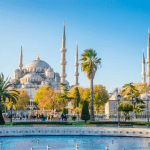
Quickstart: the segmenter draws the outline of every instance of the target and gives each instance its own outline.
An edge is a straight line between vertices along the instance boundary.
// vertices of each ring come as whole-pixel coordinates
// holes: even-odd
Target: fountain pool
[[[31,146],[32,148],[33,146],[34,150],[47,150],[47,145],[49,145],[50,149],[51,150],[76,150],[75,146],[78,145],[78,150],[105,150],[105,147],[108,146],[108,149],[111,150],[124,150],[122,149],[129,150],[146,150],[150,149],[150,142],[149,138],[131,137],[115,137],[97,136],[27,136],[23,137],[0,137],[0,142],[2,142],[2,144],[0,146],[0,150],[31,150]],[[39,143],[37,142],[39,139]]]

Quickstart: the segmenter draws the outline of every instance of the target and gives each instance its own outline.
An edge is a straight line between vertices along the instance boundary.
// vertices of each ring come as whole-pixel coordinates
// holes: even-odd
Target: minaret
[[[146,83],[146,79],[145,66],[145,59],[144,54],[144,50],[143,48],[143,52],[142,63],[142,73],[141,71],[142,79],[142,83]]]
[[[61,53],[61,62],[60,60],[61,68],[61,72],[60,76],[61,80],[61,83],[65,84],[66,83],[65,79],[67,75],[66,74],[66,68],[65,67],[67,62],[66,61],[66,55],[65,54],[67,50],[66,48],[66,44],[65,29],[65,23],[64,21],[64,25],[62,39],[62,48],[60,49]]]
[[[22,63],[23,59],[22,50],[22,42],[21,44],[20,57],[18,67],[19,65],[19,69],[22,70],[23,64]]]
[[[78,68],[79,64],[78,61],[78,43],[76,41],[76,50],[75,61],[75,65],[74,63],[75,67],[75,71],[74,75],[75,77],[75,81],[74,86],[78,86],[79,85],[78,80],[79,73],[78,72]]]
[[[148,37],[147,50],[147,57],[146,61],[147,65],[147,74],[146,72],[147,80],[147,85],[149,85],[150,83],[150,37],[149,28],[148,30]]]

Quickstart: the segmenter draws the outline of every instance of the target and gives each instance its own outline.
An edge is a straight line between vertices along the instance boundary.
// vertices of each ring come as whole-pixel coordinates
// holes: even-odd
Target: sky
[[[70,85],[74,85],[74,75],[75,69],[74,65],[75,61],[76,41],[78,41],[79,58],[85,49],[92,48],[96,51],[98,57],[101,58],[101,66],[99,66],[94,79],[94,84],[103,84],[110,93],[115,87],[121,88],[125,83],[136,82],[141,82],[142,80],[141,74],[142,68],[142,54],[144,49],[145,59],[147,56],[147,50],[148,28],[150,28],[150,8],[149,10],[150,1],[146,0],[141,1],[129,0],[53,0],[1,0],[0,3],[0,70],[4,75],[13,78],[13,73],[18,67],[21,43],[22,43],[23,57],[23,68],[30,62],[37,59],[38,51],[40,59],[46,62],[56,71],[60,73],[61,69],[60,62],[61,58],[61,54],[60,50],[62,42],[63,23],[65,19],[66,35],[66,49],[67,47],[66,58],[67,62],[66,69],[67,79],[70,83]],[[90,83],[85,74],[81,72],[81,68],[79,65],[79,80],[80,86],[89,87]]]

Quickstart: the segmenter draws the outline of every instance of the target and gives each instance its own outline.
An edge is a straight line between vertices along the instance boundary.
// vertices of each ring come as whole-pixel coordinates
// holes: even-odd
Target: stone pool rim
[[[120,137],[144,137],[149,138],[150,136],[150,129],[148,128],[125,128],[99,127],[49,127],[42,126],[38,127],[6,127],[0,128],[0,137],[12,137],[17,136],[15,137],[21,136],[19,137],[28,136],[101,136]]]

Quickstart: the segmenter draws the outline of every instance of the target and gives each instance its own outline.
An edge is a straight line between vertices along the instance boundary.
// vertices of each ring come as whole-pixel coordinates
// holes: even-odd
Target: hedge
[[[109,124],[114,125],[118,125],[118,121],[88,121],[87,124],[91,124],[102,125],[111,125]],[[130,126],[135,125],[147,125],[147,123],[145,122],[130,122],[120,121],[120,125],[126,125]],[[150,123],[149,122],[149,124],[150,124]]]
[[[27,125],[40,124],[38,125],[43,124],[45,124],[52,125],[50,124],[55,125],[72,125],[72,123],[70,122],[13,122],[12,125]]]

